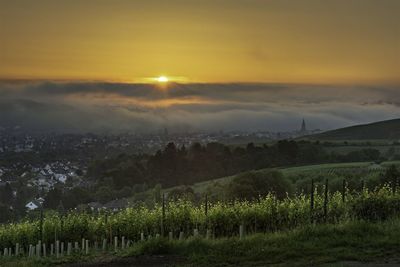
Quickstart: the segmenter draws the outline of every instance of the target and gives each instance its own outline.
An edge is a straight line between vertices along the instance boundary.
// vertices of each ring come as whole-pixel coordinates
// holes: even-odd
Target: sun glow
[[[164,76],[159,76],[157,79],[157,81],[161,83],[165,83],[169,81],[168,77]]]
[[[188,83],[189,81],[190,80],[186,77],[182,76],[170,76],[162,75],[160,76],[144,77],[136,79],[135,81],[141,83],[147,83],[163,85],[167,85],[173,83]]]

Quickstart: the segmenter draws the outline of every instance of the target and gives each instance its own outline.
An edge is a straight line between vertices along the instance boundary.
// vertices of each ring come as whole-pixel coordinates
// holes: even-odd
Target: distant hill
[[[372,123],[369,124],[359,125],[343,128],[325,132],[319,134],[307,136],[306,138],[324,140],[364,140],[387,139],[393,140],[396,139],[400,139],[400,119],[392,119],[394,120],[389,120]]]

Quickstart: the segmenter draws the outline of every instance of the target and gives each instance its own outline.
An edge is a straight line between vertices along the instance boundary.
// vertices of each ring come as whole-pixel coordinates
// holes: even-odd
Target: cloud
[[[126,131],[143,132],[154,132],[166,127],[172,132],[176,131],[219,130],[262,130],[281,131],[298,129],[303,117],[311,128],[330,129],[355,124],[395,118],[400,110],[400,92],[398,87],[382,87],[274,84],[171,84],[166,88],[148,84],[92,83],[63,82],[21,82],[17,83],[2,81],[0,85],[0,125],[19,125],[27,129],[77,132],[95,131],[116,132]]]

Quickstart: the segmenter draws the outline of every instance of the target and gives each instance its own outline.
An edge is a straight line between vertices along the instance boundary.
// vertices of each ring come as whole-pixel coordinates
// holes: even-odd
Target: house
[[[114,200],[109,202],[105,204],[104,203],[104,208],[109,209],[107,210],[118,211],[127,208],[129,205],[128,201],[125,199],[120,199],[118,200]]]
[[[35,200],[31,201],[24,206],[29,210],[27,211],[32,211],[37,209],[41,206],[39,202]]]
[[[86,205],[93,211],[98,211],[104,208],[102,204],[98,202],[91,202]]]
[[[54,175],[56,179],[57,180],[62,183],[66,183],[67,179],[67,176],[63,174],[56,174]]]

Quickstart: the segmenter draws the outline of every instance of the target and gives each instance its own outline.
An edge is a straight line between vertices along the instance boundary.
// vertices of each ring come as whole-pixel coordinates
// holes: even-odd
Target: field
[[[16,243],[19,247],[18,254],[27,256],[32,247],[39,243],[40,250],[42,244],[49,251],[53,252],[54,245],[57,248],[55,254],[65,254],[64,249],[59,247],[60,242],[68,248],[73,244],[83,244],[75,248],[80,250],[87,247],[98,248],[98,244],[104,244],[104,249],[112,249],[119,244],[135,243],[160,237],[167,236],[172,239],[182,240],[186,237],[202,236],[211,239],[227,238],[235,236],[241,237],[246,234],[269,233],[283,231],[321,224],[339,224],[352,221],[382,221],[397,217],[400,211],[400,193],[396,188],[383,187],[374,191],[364,190],[360,192],[346,190],[342,192],[317,191],[316,187],[311,195],[302,194],[280,200],[270,195],[253,202],[241,201],[196,205],[188,201],[166,202],[151,209],[140,206],[115,213],[106,213],[94,214],[73,212],[66,214],[47,214],[43,220],[36,220],[4,225],[0,226],[0,247],[4,254],[17,252]],[[69,249],[69,254],[75,252]]]

